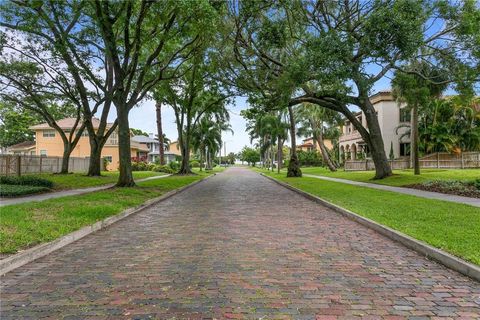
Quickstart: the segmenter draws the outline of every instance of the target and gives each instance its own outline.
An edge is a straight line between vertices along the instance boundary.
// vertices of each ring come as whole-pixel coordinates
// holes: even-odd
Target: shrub
[[[195,160],[191,160],[193,161],[190,161],[190,165],[192,168],[196,168],[200,167],[200,165],[199,161]]]
[[[179,170],[180,166],[178,162],[174,161],[170,162],[168,165],[172,170],[176,172],[177,171]]]
[[[108,166],[110,163],[110,161],[106,158],[102,158],[103,164],[103,169],[104,171],[108,171]]]
[[[49,189],[49,188],[41,186],[19,185],[1,184],[0,187],[0,196],[5,197],[16,197],[24,195],[32,194],[50,190]]]
[[[476,179],[475,179],[472,183],[475,188],[479,190],[480,190],[480,178]]]
[[[0,176],[0,184],[7,185],[12,185],[33,186],[51,188],[55,185],[52,181],[42,178],[34,176],[19,176],[21,177],[13,176]]]
[[[153,171],[159,172],[163,172],[168,174],[172,174],[176,172],[168,166],[167,165],[159,166],[161,165],[156,165],[154,169],[153,167]]]
[[[149,163],[141,161],[132,161],[132,171],[155,171],[155,169],[157,166],[157,164],[153,163]]]

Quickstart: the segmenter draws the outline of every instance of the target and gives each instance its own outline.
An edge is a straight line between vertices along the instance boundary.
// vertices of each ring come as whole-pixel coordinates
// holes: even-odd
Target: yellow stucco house
[[[47,156],[63,156],[63,143],[60,134],[46,123],[43,123],[29,127],[35,132],[35,149],[31,154]],[[116,131],[111,134],[104,147],[101,154],[102,158],[106,158],[109,163],[106,169],[114,171],[118,169],[119,163],[118,136]],[[88,135],[85,129],[82,135],[71,155],[73,157],[78,157],[85,158],[90,156],[90,147]],[[135,141],[131,140],[131,155],[133,159],[149,152],[148,147]],[[69,133],[72,129],[76,120],[75,118],[65,118],[56,122],[63,131]],[[100,120],[93,117],[92,122],[95,129],[99,127]],[[110,122],[107,127],[111,127]]]
[[[301,144],[296,146],[297,150],[300,151],[316,151],[320,152],[320,148],[317,141],[314,141],[313,137],[309,137],[311,138],[304,139]],[[332,141],[328,139],[324,139],[324,143],[325,147],[329,150],[333,150],[333,145]]]

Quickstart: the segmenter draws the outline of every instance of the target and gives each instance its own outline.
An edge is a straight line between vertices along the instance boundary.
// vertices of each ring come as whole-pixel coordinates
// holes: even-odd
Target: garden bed
[[[38,186],[20,185],[16,185],[0,184],[0,197],[6,197],[10,198],[15,197],[19,197],[27,195],[50,191],[50,189],[46,187]]]
[[[433,181],[429,181],[417,184],[408,185],[405,187],[427,191],[442,193],[475,198],[480,198],[480,180],[470,181],[446,180],[443,181],[437,180]]]
[[[51,181],[33,176],[0,176],[0,197],[17,197],[44,192],[50,191],[54,185]]]

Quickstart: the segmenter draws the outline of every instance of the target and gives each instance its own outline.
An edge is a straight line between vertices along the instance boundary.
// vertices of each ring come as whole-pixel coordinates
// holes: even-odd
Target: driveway
[[[423,257],[401,245],[328,209],[274,183],[247,169],[232,168],[179,194],[8,274],[2,278],[1,319],[43,318],[94,319],[173,319],[237,318],[292,319],[424,319],[437,317],[480,319],[480,284]]]

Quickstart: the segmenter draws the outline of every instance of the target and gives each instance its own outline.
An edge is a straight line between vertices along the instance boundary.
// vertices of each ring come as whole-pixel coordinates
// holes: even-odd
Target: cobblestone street
[[[248,169],[232,168],[185,191],[14,271],[2,277],[1,319],[60,319],[206,319],[255,319],[430,319],[480,319],[480,284],[423,257],[401,245],[328,209],[274,183]]]

